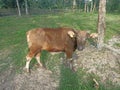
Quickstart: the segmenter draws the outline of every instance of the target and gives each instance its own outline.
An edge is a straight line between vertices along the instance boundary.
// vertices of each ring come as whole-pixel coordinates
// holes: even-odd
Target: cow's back
[[[28,46],[29,48],[35,46],[39,46],[41,42],[42,43],[44,40],[45,32],[43,30],[39,28],[40,29],[33,29],[27,32],[27,38]]]
[[[68,36],[67,32],[73,29],[69,28],[53,28],[55,29],[51,28],[37,28],[39,29],[34,29],[27,32],[27,38],[29,47],[35,47],[42,50],[55,51],[55,52],[58,51],[64,51],[65,48],[67,44],[71,45],[73,44],[71,40],[69,39],[72,39]]]

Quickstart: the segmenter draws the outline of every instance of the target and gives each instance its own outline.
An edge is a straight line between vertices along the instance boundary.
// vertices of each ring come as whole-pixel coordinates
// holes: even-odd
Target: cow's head
[[[69,31],[68,34],[69,34],[71,38],[76,38],[77,44],[77,49],[79,50],[83,50],[85,47],[86,40],[89,36],[89,32],[87,31],[78,31],[72,32],[74,31]]]

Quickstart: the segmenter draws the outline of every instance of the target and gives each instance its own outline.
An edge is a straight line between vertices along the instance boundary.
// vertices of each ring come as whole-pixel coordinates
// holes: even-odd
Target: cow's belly
[[[57,48],[59,47],[45,47],[47,48],[42,48],[42,50],[45,50],[51,52],[63,52],[64,50],[65,49],[61,47]]]
[[[44,43],[42,47],[42,50],[45,50],[51,52],[63,52],[64,50],[64,46],[62,44],[60,45],[61,44],[57,45]]]
[[[51,52],[49,53],[53,55],[63,53],[61,52]]]

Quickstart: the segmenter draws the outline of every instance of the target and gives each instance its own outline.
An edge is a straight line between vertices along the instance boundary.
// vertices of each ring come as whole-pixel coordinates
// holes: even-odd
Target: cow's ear
[[[98,38],[98,33],[91,33],[90,36],[90,38]]]
[[[75,34],[76,33],[72,31],[68,31],[68,35],[72,38],[76,36]]]

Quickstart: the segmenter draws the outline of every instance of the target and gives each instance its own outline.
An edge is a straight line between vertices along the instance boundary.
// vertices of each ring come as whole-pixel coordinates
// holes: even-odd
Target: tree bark
[[[90,8],[90,12],[92,12],[93,8],[93,1],[91,1],[90,4],[91,5]]]
[[[20,1],[16,0],[17,7],[18,11],[18,15],[21,16],[21,12],[19,2]]]
[[[89,7],[87,2],[86,7],[86,12],[89,12]]]
[[[73,12],[75,8],[76,9],[77,6],[76,1],[77,0],[73,0]]]
[[[25,7],[26,15],[30,14],[28,12],[28,2],[29,1],[25,0]]]
[[[94,1],[93,10],[92,11],[94,12],[96,8],[96,0]]]
[[[87,5],[85,1],[84,7],[84,11],[85,13],[87,9]]]
[[[99,8],[98,21],[98,29],[97,27],[98,35],[98,41],[97,45],[98,49],[100,49],[101,50],[104,44],[104,35],[106,27],[105,21],[106,7],[106,0],[100,0],[99,4]]]

